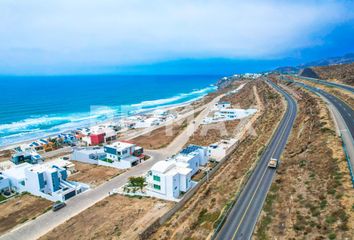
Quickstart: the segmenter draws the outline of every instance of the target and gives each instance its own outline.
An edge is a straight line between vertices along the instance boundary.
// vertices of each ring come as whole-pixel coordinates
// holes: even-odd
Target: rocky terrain
[[[301,76],[317,78],[330,81],[347,84],[353,86],[354,84],[354,62],[349,64],[332,65],[328,66],[319,66],[307,68],[303,69],[301,73],[300,74]]]

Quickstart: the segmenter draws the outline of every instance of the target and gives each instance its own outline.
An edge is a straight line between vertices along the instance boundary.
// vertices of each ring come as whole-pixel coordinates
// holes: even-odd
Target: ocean
[[[213,85],[222,76],[208,75],[180,75],[133,76],[99,75],[92,75],[88,76],[28,76],[24,77],[16,76],[8,77],[4,76],[0,77],[0,147],[15,143],[32,139],[39,138],[70,130],[109,119],[163,107],[176,105],[192,101],[200,98],[217,89]]]

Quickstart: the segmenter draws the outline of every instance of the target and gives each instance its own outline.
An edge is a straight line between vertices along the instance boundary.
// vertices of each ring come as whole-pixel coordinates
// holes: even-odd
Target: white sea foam
[[[38,117],[33,117],[19,121],[0,125],[0,147],[5,145],[40,137],[41,137],[75,129],[82,126],[87,126],[105,120],[122,115],[125,113],[136,113],[141,111],[152,110],[162,107],[166,107],[186,103],[200,98],[204,96],[209,92],[215,90],[216,86],[211,86],[199,90],[195,90],[189,93],[183,93],[169,98],[146,101],[126,106],[117,106],[113,107],[101,106],[92,106],[90,112],[85,112],[69,114],[53,115],[45,115]]]

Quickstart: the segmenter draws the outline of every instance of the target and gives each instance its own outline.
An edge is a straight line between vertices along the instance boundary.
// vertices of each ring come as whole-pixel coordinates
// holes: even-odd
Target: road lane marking
[[[241,225],[250,207],[257,192],[268,169],[267,165],[258,184],[248,204],[244,213],[241,218],[241,220],[236,229],[233,235],[232,240],[234,240]],[[290,115],[286,122],[286,124],[284,128],[282,130],[280,138],[272,152],[271,156],[273,156],[274,152],[275,152],[279,145],[282,141],[281,141],[283,137],[285,132],[289,125],[289,123],[291,119],[292,114],[288,114]],[[293,111],[293,110],[290,106],[289,108],[291,112]],[[291,98],[290,96],[289,100]],[[283,91],[285,92],[284,89]]]

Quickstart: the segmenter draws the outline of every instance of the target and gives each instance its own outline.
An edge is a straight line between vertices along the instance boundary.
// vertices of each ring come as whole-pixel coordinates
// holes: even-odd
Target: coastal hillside
[[[317,78],[325,80],[337,82],[346,84],[350,85],[354,85],[354,62],[349,64],[332,65],[328,66],[321,66],[311,67],[303,69],[300,73],[301,76],[308,77]]]

